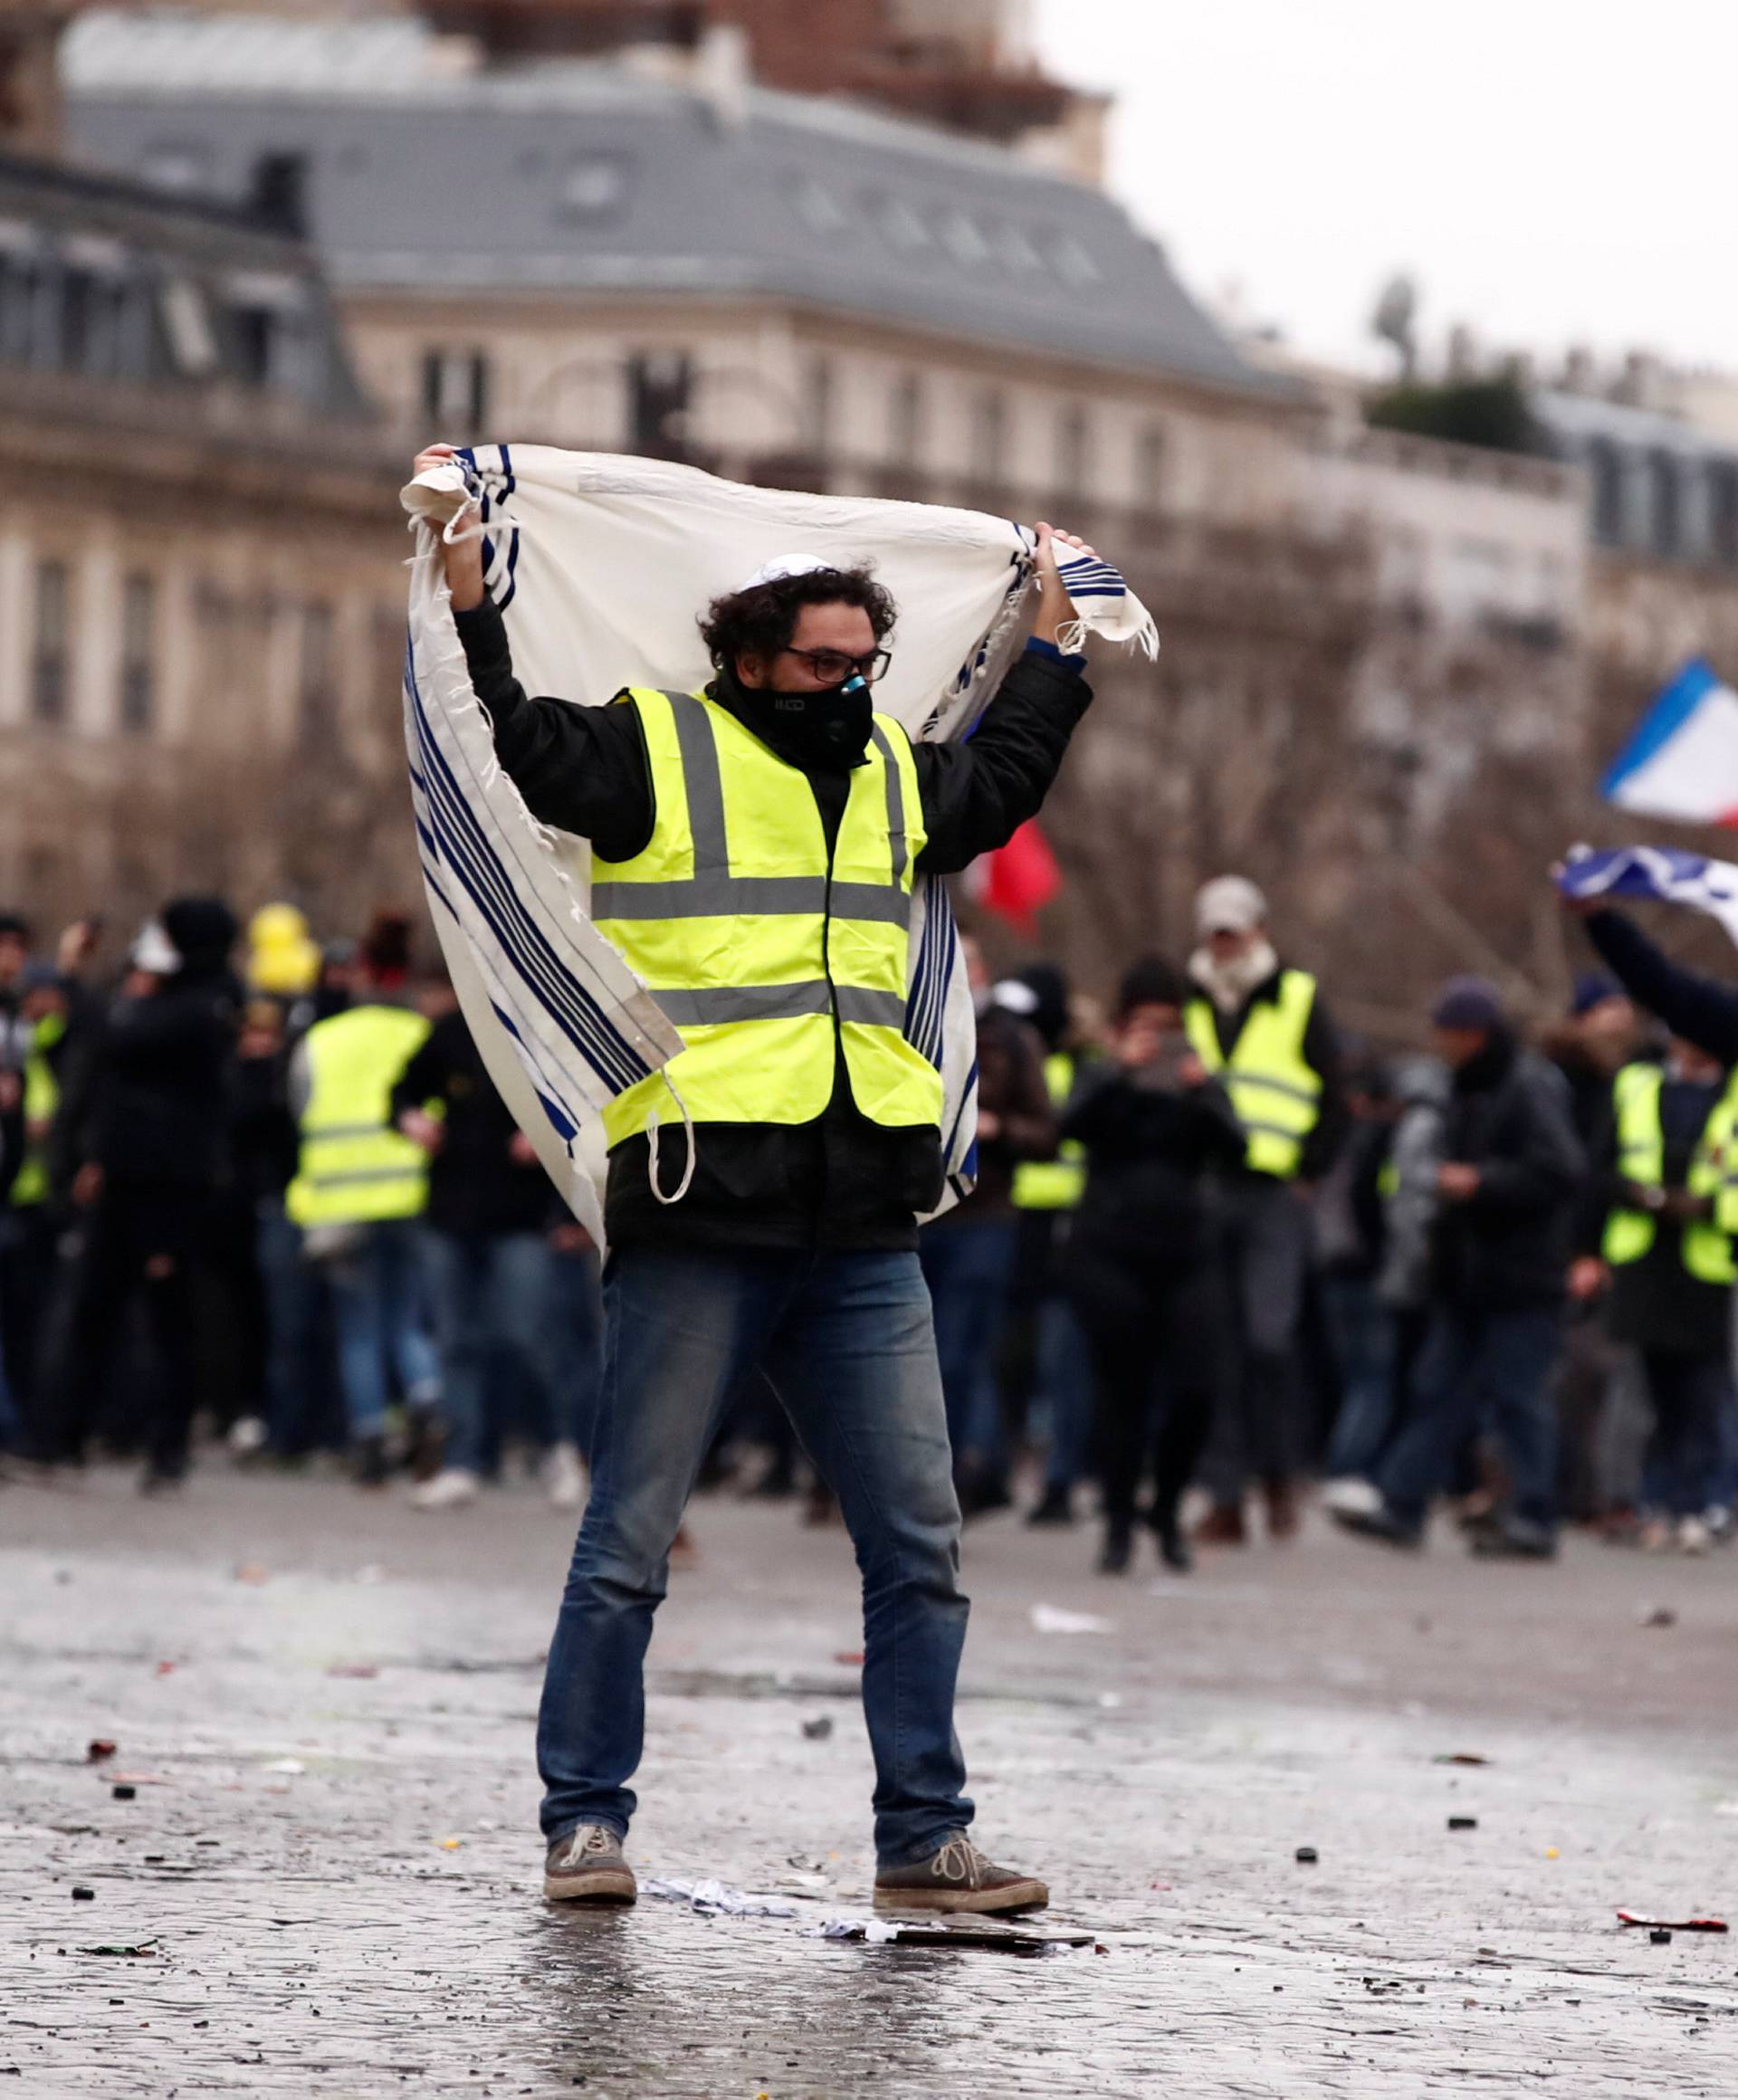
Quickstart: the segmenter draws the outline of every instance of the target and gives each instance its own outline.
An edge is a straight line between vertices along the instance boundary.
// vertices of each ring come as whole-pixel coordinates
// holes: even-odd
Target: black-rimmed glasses
[[[880,648],[861,656],[826,648],[801,649],[791,647],[785,652],[803,661],[822,685],[842,684],[855,673],[868,684],[876,683],[883,677],[891,663],[891,652]]]

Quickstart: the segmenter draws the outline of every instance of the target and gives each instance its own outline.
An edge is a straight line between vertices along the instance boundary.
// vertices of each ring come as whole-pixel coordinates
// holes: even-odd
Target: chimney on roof
[[[272,149],[257,156],[253,166],[248,200],[249,214],[262,229],[300,240],[307,238],[310,231],[308,208],[308,162],[305,154]]]
[[[64,0],[16,0],[0,10],[0,147],[17,152],[58,158],[62,142],[62,101],[57,57],[60,35],[76,9]]]
[[[693,78],[696,90],[720,131],[728,134],[741,130],[747,120],[749,91],[752,81],[749,36],[740,25],[716,22],[706,26],[694,62]]]

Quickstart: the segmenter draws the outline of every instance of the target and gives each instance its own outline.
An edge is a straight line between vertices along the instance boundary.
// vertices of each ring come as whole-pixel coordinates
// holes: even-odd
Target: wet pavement
[[[1678,1933],[1664,1946],[1615,1923],[1619,1904],[1684,1916],[1738,1910],[1738,1557],[1658,1563],[1578,1541],[1554,1568],[1475,1565],[1446,1536],[1422,1559],[1391,1559],[1315,1527],[1294,1548],[1218,1556],[1192,1581],[1093,1579],[1089,1533],[1035,1533],[1003,1517],[968,1534],[974,1617],[960,1719],[987,1847],[1052,1877],[1055,1922],[1091,1927],[1097,1948],[1044,1956],[828,1942],[811,1934],[824,1917],[866,1913],[868,1763],[851,1659],[861,1637],[844,1537],[799,1530],[789,1508],[711,1499],[696,1506],[702,1566],[676,1579],[654,1645],[649,1748],[630,1856],[646,1872],[786,1893],[792,1918],[706,1917],[670,1900],[593,1917],[541,1904],[530,1728],[571,1524],[523,1489],[437,1520],[334,1482],[232,1476],[212,1463],[177,1503],[141,1503],[118,1471],[75,1495],[0,1487],[0,2078],[20,2095],[556,2095],[790,2100],[838,2095],[1730,2095],[1738,2085],[1738,1938]],[[1101,1631],[1038,1632],[1036,1606],[1110,1619]]]

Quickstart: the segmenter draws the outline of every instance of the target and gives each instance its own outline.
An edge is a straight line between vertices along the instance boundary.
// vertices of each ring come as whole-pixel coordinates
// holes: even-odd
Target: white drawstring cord
[[[670,1079],[667,1069],[661,1069],[661,1077],[681,1112],[686,1138],[686,1165],[679,1185],[672,1194],[665,1196],[659,1185],[659,1141],[660,1122],[655,1108],[648,1112],[646,1130],[648,1143],[648,1182],[654,1198],[662,1205],[670,1206],[680,1202],[689,1190],[697,1163],[697,1151],[692,1118],[680,1093]]]

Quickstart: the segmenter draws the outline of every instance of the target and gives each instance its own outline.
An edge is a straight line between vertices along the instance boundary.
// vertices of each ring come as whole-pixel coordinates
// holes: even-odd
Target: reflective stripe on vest
[[[616,864],[594,855],[591,910],[597,927],[647,983],[686,1045],[664,1070],[694,1122],[797,1124],[819,1117],[832,1096],[838,1045],[858,1110],[886,1127],[939,1124],[942,1097],[940,1074],[904,1036],[912,871],[926,841],[911,740],[897,721],[876,714],[864,763],[853,768],[830,867],[822,820],[807,780],[706,695],[632,689],[621,702],[636,708],[645,735],[656,807],[653,837],[639,855]],[[602,1117],[611,1147],[645,1130],[653,1112],[672,1112],[664,1074],[654,1074],[606,1105]]]
[[[1209,1072],[1220,1076],[1246,1137],[1246,1162],[1252,1169],[1287,1180],[1298,1174],[1304,1142],[1319,1121],[1322,1078],[1304,1058],[1304,1045],[1316,994],[1316,978],[1304,970],[1284,970],[1274,999],[1259,998],[1250,1006],[1228,1059],[1221,1049],[1214,1009],[1204,997],[1189,1000],[1184,1025],[1191,1045]]]
[[[30,1048],[24,1062],[21,1113],[25,1136],[19,1168],[8,1196],[12,1208],[29,1208],[43,1204],[49,1192],[48,1135],[60,1103],[61,1089],[47,1054],[65,1035],[67,1024],[64,1015],[52,1014],[42,1017],[33,1025]]]
[[[370,1223],[418,1216],[425,1206],[428,1161],[424,1150],[391,1126],[390,1095],[407,1062],[429,1032],[427,1020],[406,1009],[368,1004],[333,1017],[311,1027],[303,1042],[310,1088],[301,1122],[301,1144],[298,1174],[285,1194],[290,1219],[302,1227]]]
[[[1077,1208],[1085,1186],[1086,1157],[1084,1146],[1077,1140],[1064,1141],[1055,1160],[1021,1162],[1017,1166],[1012,1188],[1012,1203],[1020,1209],[1061,1210]],[[1072,1054],[1058,1051],[1045,1057],[1043,1071],[1050,1102],[1058,1110],[1065,1106],[1074,1085],[1077,1062]]]
[[[1738,1080],[1737,1074],[1709,1115],[1685,1177],[1687,1194],[1714,1198],[1715,1219],[1685,1221],[1680,1235],[1681,1254],[1686,1271],[1700,1281],[1722,1286],[1738,1280],[1738,1264],[1734,1264],[1726,1197]],[[1613,1082],[1619,1175],[1639,1187],[1665,1189],[1664,1142],[1660,1106],[1665,1074],[1659,1065],[1638,1063],[1622,1068]],[[1602,1247],[1604,1259],[1615,1267],[1641,1260],[1654,1246],[1658,1233],[1656,1215],[1634,1208],[1616,1208],[1608,1216]]]

